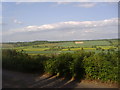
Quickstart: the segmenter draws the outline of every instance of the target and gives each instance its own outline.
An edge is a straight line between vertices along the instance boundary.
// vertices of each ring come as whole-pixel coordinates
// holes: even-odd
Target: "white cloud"
[[[85,32],[87,33],[94,32],[94,30],[86,30]]]
[[[22,24],[22,22],[17,20],[18,19],[14,19],[13,22],[16,24]]]
[[[28,26],[23,28],[23,30],[30,31],[36,31],[41,30],[39,31],[46,30],[54,29],[54,26],[50,25],[43,25],[41,26]]]
[[[118,19],[116,18],[111,18],[113,19],[109,19],[97,21],[83,21],[77,22],[79,21],[73,21],[61,22],[53,24],[47,24],[39,26],[32,25],[34,26],[30,25],[32,26],[27,26],[19,29],[11,30],[7,31],[7,33],[12,34],[12,33],[27,32],[39,32],[41,31],[52,30],[50,31],[55,30],[72,30],[70,29],[79,30],[86,29],[91,28],[89,29],[94,28],[102,28],[112,26],[117,26],[118,22]],[[20,23],[19,22],[15,20],[14,22],[16,23]]]
[[[57,2],[58,5],[62,4],[67,5],[65,4],[70,4],[72,2]]]
[[[118,20],[117,18],[113,18],[111,19],[102,20],[96,21],[70,21],[62,22],[51,24],[46,24],[38,26],[36,25],[32,25],[21,28],[9,30],[3,30],[3,35],[4,39],[9,41],[9,39],[14,40],[32,40],[30,39],[37,40],[35,39],[40,40],[60,40],[64,39],[62,40],[80,39],[87,39],[104,38],[114,38],[118,36],[118,29],[117,31]]]
[[[88,3],[87,2],[85,3],[81,3],[74,5],[77,7],[90,8],[95,6],[97,4],[92,2]]]
[[[74,3],[70,2],[55,2],[58,4],[56,6],[62,5],[66,5],[71,4],[72,6],[85,8],[90,8],[95,6],[96,5],[98,4],[94,2],[78,2]]]
[[[23,2],[16,2],[16,5],[18,5],[22,3]]]

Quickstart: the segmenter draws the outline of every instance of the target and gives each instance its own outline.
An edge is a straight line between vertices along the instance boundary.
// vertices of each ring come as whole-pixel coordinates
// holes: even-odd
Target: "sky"
[[[116,2],[35,2],[3,2],[2,5],[2,42],[25,41],[48,40],[50,41],[69,40],[84,40],[103,39],[107,39],[118,38],[118,3]]]

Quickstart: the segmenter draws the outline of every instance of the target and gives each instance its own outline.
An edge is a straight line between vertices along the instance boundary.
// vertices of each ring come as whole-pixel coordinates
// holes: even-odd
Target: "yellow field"
[[[82,48],[69,48],[71,49],[70,50],[75,51],[77,50],[81,50]],[[96,50],[96,48],[83,48],[85,50]],[[62,51],[67,51],[68,49],[62,49]]]
[[[50,48],[25,48],[27,49],[23,49],[21,50],[28,51],[43,51],[48,49]],[[18,49],[16,50],[20,50],[22,49]]]
[[[97,46],[97,48],[107,49],[114,48],[116,47],[112,46]]]

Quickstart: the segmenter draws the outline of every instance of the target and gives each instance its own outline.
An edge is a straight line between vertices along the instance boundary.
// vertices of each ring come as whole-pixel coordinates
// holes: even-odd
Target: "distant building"
[[[85,42],[76,41],[75,44],[81,44]]]

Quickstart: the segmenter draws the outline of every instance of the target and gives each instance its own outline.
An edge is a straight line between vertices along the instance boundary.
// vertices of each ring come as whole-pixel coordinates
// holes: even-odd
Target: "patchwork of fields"
[[[22,51],[23,53],[27,53],[32,55],[39,54],[58,54],[64,52],[62,53],[71,52],[71,53],[78,50],[92,51],[97,52],[103,51],[106,52],[109,50],[115,50],[115,52],[118,48],[118,39],[106,39],[104,40],[89,40],[73,41],[40,41],[28,42],[24,42],[8,43],[3,43],[2,45],[2,49],[16,49],[18,51]]]

